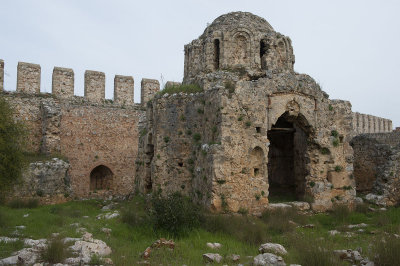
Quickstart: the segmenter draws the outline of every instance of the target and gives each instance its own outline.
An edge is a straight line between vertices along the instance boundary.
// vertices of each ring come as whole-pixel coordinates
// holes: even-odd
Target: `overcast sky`
[[[181,0],[139,1],[103,0],[2,0],[0,4],[0,58],[5,60],[5,90],[16,90],[16,68],[18,61],[41,64],[42,70],[41,92],[51,92],[51,74],[54,66],[68,67],[75,70],[75,95],[83,95],[83,77],[86,69],[106,72],[106,98],[113,98],[113,80],[115,74],[132,75],[135,80],[135,102],[140,102],[140,79],[153,78],[164,82],[168,80],[181,81],[183,77],[184,45],[199,36],[207,25],[220,15],[232,11],[248,11],[265,18],[279,32],[291,38],[296,58],[295,70],[312,76],[333,99],[351,100],[353,110],[392,119],[394,126],[400,126],[400,1],[338,0],[293,1],[283,0],[203,0],[199,1]]]

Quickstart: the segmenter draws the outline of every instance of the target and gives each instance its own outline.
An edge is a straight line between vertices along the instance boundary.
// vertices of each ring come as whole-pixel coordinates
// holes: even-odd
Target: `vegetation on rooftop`
[[[159,95],[163,95],[167,93],[169,94],[180,93],[180,92],[187,93],[195,93],[202,92],[204,91],[202,87],[197,84],[181,84],[183,85],[178,85],[170,86],[166,87],[159,92],[158,93]]]

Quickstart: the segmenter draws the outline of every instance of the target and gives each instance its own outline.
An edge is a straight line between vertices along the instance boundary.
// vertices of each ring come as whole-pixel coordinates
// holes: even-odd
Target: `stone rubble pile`
[[[73,244],[67,248],[73,253],[73,257],[67,258],[64,262],[65,264],[58,263],[57,266],[68,265],[76,266],[88,264],[91,260],[92,256],[96,255],[102,258],[104,265],[112,265],[113,263],[111,259],[106,257],[112,253],[111,249],[104,241],[93,238],[92,234],[86,231],[81,228],[77,228],[84,232],[83,233],[81,238],[63,238],[62,241],[66,244]],[[29,246],[16,252],[11,256],[0,260],[0,265],[32,265],[37,266],[48,265],[41,262],[41,254],[48,246],[48,239],[40,239],[36,240],[32,239],[23,239],[24,245]],[[0,242],[9,243],[18,241],[18,238],[0,237]],[[58,234],[53,234],[54,238],[58,236]]]

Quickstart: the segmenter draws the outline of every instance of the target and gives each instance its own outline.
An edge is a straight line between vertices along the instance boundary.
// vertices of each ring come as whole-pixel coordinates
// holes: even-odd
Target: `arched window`
[[[107,167],[103,165],[99,165],[92,170],[90,174],[90,190],[99,190],[110,189],[113,176],[113,174],[111,170]]]
[[[220,66],[220,43],[219,39],[215,39],[214,42],[214,70],[218,70]]]

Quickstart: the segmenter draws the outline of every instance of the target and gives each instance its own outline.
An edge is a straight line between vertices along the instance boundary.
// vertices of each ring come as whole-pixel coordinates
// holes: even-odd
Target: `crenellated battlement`
[[[370,115],[366,114],[362,114],[354,111],[353,116],[353,126],[354,132],[357,134],[372,133],[385,133],[392,132],[392,121],[388,119],[383,118]]]
[[[17,83],[16,92],[27,94],[40,94],[41,72],[41,65],[23,62],[19,62],[17,69]],[[62,99],[74,99],[74,89],[75,75],[73,69],[60,67],[54,67],[52,75],[52,94],[56,97]],[[105,101],[105,86],[106,76],[104,72],[90,70],[86,70],[84,74],[84,98],[90,102],[95,103],[101,103]],[[114,102],[119,105],[134,105],[134,78],[130,76],[115,75],[114,80]],[[144,78],[141,82],[141,103],[145,103],[155,95],[160,89],[160,85],[157,80]],[[0,91],[4,91],[4,61],[0,59]]]

